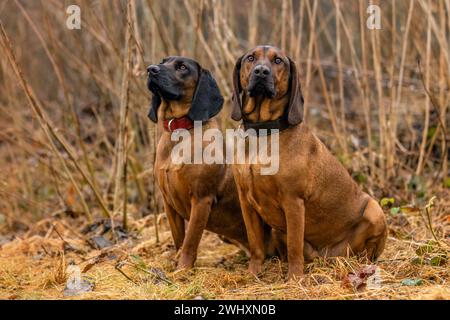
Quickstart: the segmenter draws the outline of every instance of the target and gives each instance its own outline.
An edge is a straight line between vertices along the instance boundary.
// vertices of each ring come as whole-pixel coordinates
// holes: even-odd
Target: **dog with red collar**
[[[176,248],[179,252],[178,268],[192,268],[196,259],[198,246],[205,228],[224,237],[229,241],[238,245],[248,253],[248,243],[244,220],[242,216],[237,192],[230,166],[226,164],[185,164],[175,163],[172,158],[172,152],[177,143],[172,138],[172,133],[181,130],[194,130],[194,121],[202,126],[204,130],[215,128],[219,129],[219,122],[214,117],[222,110],[223,99],[216,82],[210,72],[204,69],[195,61],[189,58],[173,56],[163,59],[160,64],[148,66],[148,88],[153,94],[149,118],[156,123],[162,123],[158,129],[162,131],[158,144],[154,170],[154,174],[163,196],[164,206]],[[270,229],[267,225],[265,229],[268,255],[274,255],[275,245],[271,245]],[[190,141],[193,149],[195,141]],[[204,141],[202,147],[207,146]]]

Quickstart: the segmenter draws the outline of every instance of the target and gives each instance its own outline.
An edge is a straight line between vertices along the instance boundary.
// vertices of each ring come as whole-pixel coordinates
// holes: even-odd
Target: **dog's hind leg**
[[[271,258],[275,256],[279,257],[280,261],[287,261],[287,250],[286,237],[286,233],[280,231],[269,227],[271,229],[270,232],[265,232],[265,235],[269,235],[268,240],[266,240],[265,248],[266,254],[266,258]]]
[[[387,222],[383,211],[380,206],[375,200],[371,199],[364,213],[364,218],[368,221],[370,226],[367,231],[364,245],[364,249],[366,252],[368,258],[372,260],[376,260],[380,256],[384,249],[388,233]]]
[[[305,240],[304,243],[304,258],[305,262],[311,262],[315,259],[314,258],[320,257],[320,254],[318,250],[312,246],[309,242]]]
[[[281,261],[287,262],[287,244],[286,233],[273,229],[272,229],[271,233],[271,237],[269,247],[270,249],[267,250],[267,255],[270,257],[274,256],[278,256]],[[319,251],[315,248],[306,240],[304,240],[304,246],[303,250],[304,258],[305,262],[312,262],[316,257],[320,257]]]
[[[321,255],[331,257],[356,255],[361,256],[365,256],[374,262],[381,254],[384,249],[385,243],[387,236],[387,226],[384,214],[380,206],[375,200],[371,199],[368,204],[363,214],[362,220],[354,227],[349,235],[345,239],[333,246],[325,248],[321,250]]]

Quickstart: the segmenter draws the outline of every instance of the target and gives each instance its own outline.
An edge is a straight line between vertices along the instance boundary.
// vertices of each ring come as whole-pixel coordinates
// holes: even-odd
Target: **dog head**
[[[237,60],[234,68],[233,77],[233,104],[232,119],[238,121],[242,119],[246,120],[247,116],[254,111],[251,106],[255,105],[249,103],[250,107],[243,106],[247,100],[256,99],[262,100],[269,99],[273,108],[281,110],[270,110],[270,114],[276,114],[281,115],[286,114],[289,124],[294,125],[302,122],[303,112],[303,100],[297,68],[294,62],[279,49],[272,46],[259,46],[250,50]]]
[[[218,87],[216,82],[209,71],[202,68],[195,60],[184,57],[172,56],[163,59],[158,65],[151,65],[147,68],[148,74],[148,80],[147,85],[153,96],[149,117],[154,122],[158,122],[158,109],[164,100],[169,107],[162,112],[165,120],[172,118],[178,118],[186,116],[193,121],[205,121],[216,115],[221,110],[223,103],[223,98]]]

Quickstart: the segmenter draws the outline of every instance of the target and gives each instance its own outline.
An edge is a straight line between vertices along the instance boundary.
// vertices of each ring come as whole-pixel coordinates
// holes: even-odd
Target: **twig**
[[[441,128],[443,132],[444,136],[443,142],[444,146],[443,153],[440,164],[439,170],[437,170],[436,174],[433,180],[433,184],[435,184],[443,167],[445,161],[444,160],[447,156],[448,151],[447,140],[447,134],[445,126],[443,122],[442,121],[439,105],[436,101],[434,97],[429,90],[426,85],[421,68],[420,58],[418,61],[418,65],[420,77],[425,91],[432,105],[436,112],[438,117],[439,125],[436,131],[435,136],[437,135],[437,132],[439,128]]]
[[[117,153],[117,168],[115,181],[114,200],[114,210],[117,210],[118,207],[119,193],[122,184],[123,190],[122,209],[123,215],[123,225],[124,229],[127,229],[127,165],[128,161],[127,156],[128,130],[129,91],[130,66],[131,60],[131,40],[132,36],[131,32],[132,20],[131,2],[127,0],[127,23],[125,39],[125,46],[124,67],[122,77],[120,108],[120,118],[118,142]]]
[[[124,272],[121,269],[124,264],[123,262],[120,262],[115,265],[115,269],[119,272],[128,280],[135,284],[138,284],[135,281]]]
[[[434,206],[434,202],[436,198],[436,196],[433,196],[428,202],[426,206],[424,208],[426,214],[428,226],[429,229],[432,234],[433,237],[440,247],[440,242],[437,237],[434,231],[432,224],[431,212],[431,208]]]

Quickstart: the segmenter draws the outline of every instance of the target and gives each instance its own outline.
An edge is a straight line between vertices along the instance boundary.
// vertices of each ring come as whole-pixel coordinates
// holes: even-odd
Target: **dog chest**
[[[281,208],[281,196],[277,180],[272,176],[264,176],[259,174],[260,166],[258,165],[236,165],[234,169],[238,187],[251,208],[256,211],[267,224],[274,228],[282,231],[286,231],[286,221],[283,210]]]
[[[184,169],[182,165],[175,165],[168,162],[158,163],[158,160],[155,165],[155,174],[159,188],[163,195],[166,202],[181,215],[186,219],[189,219],[190,212],[189,193],[189,186],[183,178]]]

